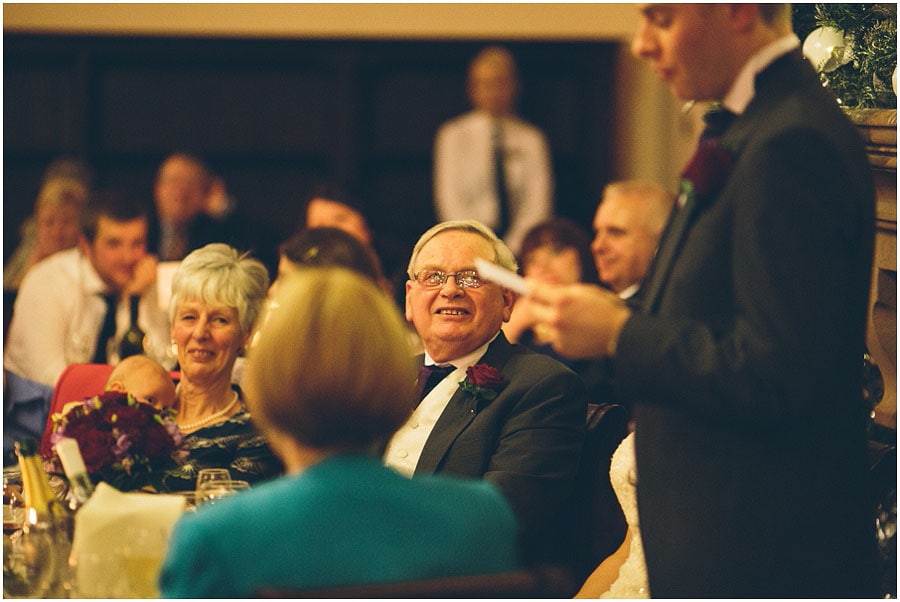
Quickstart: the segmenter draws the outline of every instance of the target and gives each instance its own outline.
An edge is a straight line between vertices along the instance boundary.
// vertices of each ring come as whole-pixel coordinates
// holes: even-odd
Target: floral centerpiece
[[[70,437],[77,441],[89,475],[94,483],[104,481],[122,491],[136,490],[149,487],[169,469],[185,463],[190,449],[174,420],[174,410],[166,409],[158,410],[150,405],[136,401],[131,395],[122,392],[108,391],[94,397],[72,404],[68,410],[53,416],[53,427],[49,442],[52,450],[61,438]],[[62,472],[59,459],[55,452],[45,450],[48,472]]]

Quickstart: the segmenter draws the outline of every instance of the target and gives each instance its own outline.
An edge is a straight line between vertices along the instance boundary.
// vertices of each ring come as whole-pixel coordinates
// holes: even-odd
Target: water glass
[[[201,487],[208,482],[223,481],[231,481],[231,476],[229,470],[224,468],[203,468],[198,473],[195,489],[195,503],[199,503],[199,495]]]
[[[197,491],[196,500],[198,507],[202,505],[211,505],[225,498],[236,495],[242,491],[250,488],[249,482],[241,480],[231,480],[227,481],[212,481],[204,483]]]

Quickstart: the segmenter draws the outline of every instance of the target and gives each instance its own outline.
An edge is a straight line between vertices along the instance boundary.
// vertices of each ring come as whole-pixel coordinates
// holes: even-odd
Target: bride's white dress
[[[631,536],[629,556],[621,567],[618,577],[607,592],[601,595],[601,598],[650,598],[646,568],[639,526],[636,495],[636,471],[634,447],[634,433],[629,433],[622,441],[612,456],[610,468],[610,480],[629,527]]]

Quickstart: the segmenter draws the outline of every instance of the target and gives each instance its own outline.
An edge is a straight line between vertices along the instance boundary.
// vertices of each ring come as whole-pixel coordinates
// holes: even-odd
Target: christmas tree
[[[792,9],[795,32],[802,41],[819,28],[827,28],[843,35],[844,45],[843,56],[836,61],[839,65],[835,68],[833,63],[829,65],[829,69],[820,71],[820,77],[824,85],[832,91],[840,104],[850,108],[889,108],[896,109],[897,101],[892,80],[896,73],[897,59],[897,4],[876,4],[822,3],[818,4],[795,4]]]

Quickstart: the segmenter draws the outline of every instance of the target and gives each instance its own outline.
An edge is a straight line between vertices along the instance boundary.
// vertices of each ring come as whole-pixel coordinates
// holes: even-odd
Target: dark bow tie
[[[721,137],[737,116],[737,115],[720,105],[715,105],[703,115],[703,119],[705,126],[700,136],[701,139]]]
[[[424,365],[419,369],[418,386],[418,400],[420,401],[440,382],[456,368],[452,365],[441,366],[437,365]]]

